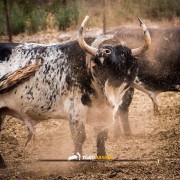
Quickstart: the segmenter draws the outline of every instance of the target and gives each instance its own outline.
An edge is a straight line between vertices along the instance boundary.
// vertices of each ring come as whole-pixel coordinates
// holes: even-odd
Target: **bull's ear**
[[[138,19],[140,23],[140,25],[144,33],[144,45],[138,48],[132,49],[131,50],[133,56],[139,56],[146,52],[149,48],[151,44],[151,37],[149,32],[146,26],[139,17]]]
[[[102,47],[102,45],[105,46],[109,44],[113,44],[111,43],[115,44],[114,39],[114,34],[106,34],[108,35],[103,35],[99,37],[98,37],[92,42],[91,47],[98,48]]]

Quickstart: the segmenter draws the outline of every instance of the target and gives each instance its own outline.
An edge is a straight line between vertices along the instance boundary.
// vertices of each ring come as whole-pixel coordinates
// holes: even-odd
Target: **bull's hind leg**
[[[28,129],[28,137],[25,147],[32,138],[34,136],[35,128],[34,129],[35,122],[30,118],[26,115],[24,113],[13,110],[6,107],[2,108],[0,110],[0,128],[4,127],[3,126],[4,117],[7,115],[14,117],[20,120],[26,124]]]
[[[120,137],[123,136],[122,128],[120,124],[120,119],[121,119],[119,111],[119,109],[115,116],[114,130],[114,134],[113,137],[114,135],[113,139],[116,140]]]

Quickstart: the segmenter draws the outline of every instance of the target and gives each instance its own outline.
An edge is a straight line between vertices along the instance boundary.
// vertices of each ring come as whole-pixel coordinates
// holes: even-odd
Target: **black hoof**
[[[97,156],[106,156],[107,155],[105,150],[98,150],[97,152]]]
[[[158,109],[157,111],[154,111],[154,116],[158,117],[159,115],[160,117],[160,113]]]
[[[132,132],[127,132],[123,134],[125,135],[123,136],[128,137],[132,137]]]

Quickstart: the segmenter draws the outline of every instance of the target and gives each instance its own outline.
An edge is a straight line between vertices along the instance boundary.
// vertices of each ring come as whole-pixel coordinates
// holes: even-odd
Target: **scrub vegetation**
[[[106,1],[106,16],[108,27],[115,26],[119,25],[127,21],[134,21],[135,17],[143,17],[143,19],[156,20],[158,21],[167,20],[169,21],[180,16],[180,1],[178,0],[116,0],[109,1],[107,0],[95,1],[97,0],[25,0],[6,0],[9,14],[10,28],[13,35],[16,35],[20,33],[34,34],[40,31],[46,31],[51,23],[50,29],[55,30],[60,30],[64,31],[68,29],[77,29],[77,27],[82,20],[82,18],[87,14],[93,15],[93,20],[90,25],[98,27],[102,23],[103,9],[103,1]],[[3,1],[0,1],[0,20],[1,24],[0,29],[0,35],[7,35],[8,33],[6,26],[5,7]],[[52,17],[50,21],[48,17]]]

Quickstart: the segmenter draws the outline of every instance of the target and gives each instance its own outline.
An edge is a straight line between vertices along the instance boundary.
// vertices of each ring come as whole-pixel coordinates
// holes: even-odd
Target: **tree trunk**
[[[63,6],[66,7],[67,5],[67,0],[61,0]]]
[[[10,26],[9,15],[7,3],[7,0],[3,0],[4,4],[5,14],[6,18],[7,32],[8,30],[9,41],[12,42],[12,35]]]

